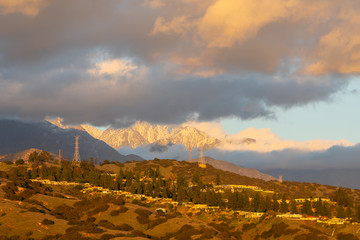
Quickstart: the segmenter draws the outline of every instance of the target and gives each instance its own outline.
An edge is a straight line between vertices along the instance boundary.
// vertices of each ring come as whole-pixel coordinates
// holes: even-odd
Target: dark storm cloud
[[[168,146],[164,145],[153,144],[149,146],[149,152],[154,153],[162,153],[167,151],[168,150]]]
[[[62,116],[66,123],[78,123],[87,122],[97,125],[128,125],[137,120],[161,123],[180,123],[189,119],[210,120],[232,116],[244,119],[263,117],[274,117],[274,107],[288,108],[318,101],[326,101],[349,82],[346,77],[326,75],[315,77],[303,74],[302,60],[308,60],[294,55],[296,47],[302,39],[306,50],[309,46],[309,37],[305,27],[307,23],[288,21],[271,22],[259,30],[258,37],[223,48],[211,48],[202,42],[203,36],[199,35],[196,24],[205,13],[208,7],[216,1],[205,3],[200,1],[166,2],[163,7],[153,8],[139,0],[125,1],[82,1],[56,0],[47,2],[38,9],[38,13],[32,10],[30,15],[25,11],[13,10],[0,14],[0,115],[17,116],[42,119],[46,116]],[[108,61],[113,59],[124,59],[135,68],[131,70],[118,70],[123,74],[104,74],[94,71],[98,63]],[[155,29],[155,23],[161,15],[164,22]],[[293,63],[294,58],[302,58],[297,62]],[[296,24],[304,28],[294,28]]]

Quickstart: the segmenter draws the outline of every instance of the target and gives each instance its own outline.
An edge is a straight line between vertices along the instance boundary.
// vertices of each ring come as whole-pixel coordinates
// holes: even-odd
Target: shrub
[[[133,230],[131,233],[132,236],[137,237],[142,237],[147,238],[147,235],[139,230]]]
[[[350,233],[340,233],[337,235],[337,239],[340,240],[358,240],[358,238],[354,235]]]
[[[44,221],[40,222],[44,225],[54,225],[55,222],[46,218],[42,220]]]
[[[103,219],[104,220],[100,220],[99,225],[100,226],[104,227],[108,229],[115,229],[115,225],[107,220]]]
[[[256,224],[254,223],[247,223],[249,224],[244,224],[242,227],[242,231],[244,232],[256,227]]]
[[[119,210],[119,213],[124,213],[128,211],[128,208],[123,206],[121,206]]]
[[[140,216],[148,217],[149,216],[152,214],[151,211],[144,209],[136,209],[135,212],[136,213]]]
[[[114,210],[110,212],[110,216],[118,216],[120,212],[119,210]]]
[[[154,228],[154,227],[163,223],[167,222],[167,219],[165,218],[161,218],[154,220],[149,223],[149,228]]]
[[[110,205],[107,204],[97,207],[91,211],[88,212],[88,215],[91,215],[89,216],[94,215],[100,213],[98,212],[103,212],[107,210],[108,210],[109,206]]]
[[[73,208],[67,205],[63,204],[63,205],[58,206],[54,208],[51,212],[55,217],[67,220],[80,219],[80,213]]]
[[[107,240],[117,237],[115,235],[111,234],[106,234],[102,235],[100,239],[103,240]]]
[[[17,159],[19,160],[16,160],[15,164],[18,165],[22,165],[26,162],[22,159]]]
[[[89,222],[95,222],[96,220],[96,218],[94,217],[90,217],[86,220]]]
[[[150,223],[150,219],[149,221],[148,217],[142,216],[137,216],[136,218],[138,222],[138,223],[142,224],[146,224]]]
[[[133,230],[133,227],[125,223],[126,224],[116,225],[115,228],[116,230],[125,231],[129,231]]]

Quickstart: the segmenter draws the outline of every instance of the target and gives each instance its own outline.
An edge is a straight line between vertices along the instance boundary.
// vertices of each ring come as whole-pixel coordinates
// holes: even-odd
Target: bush
[[[149,228],[154,228],[154,227],[163,223],[167,222],[167,219],[165,218],[161,218],[154,220],[149,223]]]
[[[295,236],[294,240],[311,240],[309,239],[314,240],[328,240],[328,238],[324,236],[319,236],[318,234],[314,233],[306,233],[308,234],[303,234]]]
[[[107,220],[103,219],[104,220],[100,220],[99,225],[100,226],[104,227],[108,229],[115,229],[115,225]]]
[[[242,231],[244,232],[256,227],[256,224],[254,223],[247,223],[249,224],[244,224],[242,227]]]
[[[44,221],[40,222],[44,225],[54,225],[55,222],[46,218],[42,220]]]
[[[119,213],[124,213],[128,211],[128,208],[123,206],[122,205],[119,209]]]
[[[80,214],[78,211],[71,207],[67,205],[63,204],[63,205],[58,206],[54,208],[51,212],[51,214],[58,218],[64,219],[69,221],[70,220],[76,219],[80,219]]]
[[[131,233],[132,236],[137,237],[142,237],[147,238],[147,235],[139,230],[133,230]]]
[[[15,164],[18,165],[22,165],[26,162],[22,159],[17,159],[19,160],[16,160]]]
[[[100,213],[98,212],[103,212],[107,210],[108,210],[109,206],[110,205],[107,204],[97,207],[93,210],[88,212],[88,216],[89,214],[90,216],[93,215]]]
[[[146,224],[150,223],[150,219],[149,221],[148,217],[142,216],[137,216],[136,218],[138,222],[138,223],[142,224]]]
[[[358,238],[354,235],[350,233],[340,233],[337,235],[337,239],[340,240],[358,240]]]
[[[192,235],[196,235],[201,234],[201,231],[196,229],[191,225],[186,224],[180,228],[178,232],[175,233],[175,239],[177,240],[190,239]]]
[[[115,228],[116,230],[125,231],[129,231],[133,230],[133,227],[125,223],[126,224],[116,225]]]
[[[106,234],[102,235],[100,239],[103,240],[107,240],[117,237],[115,235],[111,234]]]
[[[114,210],[110,212],[110,216],[118,216],[120,212],[119,210]]]
[[[135,214],[136,213],[141,216],[147,216],[147,217],[151,215],[152,214],[151,211],[145,209],[141,209],[139,208],[135,210]]]
[[[96,218],[94,217],[90,217],[86,220],[89,222],[95,222],[96,220]]]

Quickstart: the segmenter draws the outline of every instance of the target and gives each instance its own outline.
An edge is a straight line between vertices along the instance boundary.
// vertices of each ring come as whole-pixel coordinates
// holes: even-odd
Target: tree
[[[216,184],[216,185],[220,185],[220,181],[221,183],[220,179],[220,175],[218,173],[216,176],[216,182],[215,180]]]
[[[342,205],[339,205],[337,208],[337,212],[336,217],[339,218],[345,218],[346,216],[344,208]]]
[[[341,205],[345,207],[351,206],[352,204],[352,200],[348,194],[346,193],[345,189],[341,188],[338,188],[337,191],[334,192],[332,196],[332,199],[337,202],[337,204]]]
[[[297,208],[297,204],[295,200],[293,199],[291,199],[290,202],[290,213],[293,214],[297,214],[298,212]]]
[[[310,201],[309,202],[306,198],[305,202],[302,203],[301,212],[301,213],[309,215],[313,215],[313,213]]]
[[[283,195],[280,205],[280,212],[285,213],[289,211],[288,206],[287,200],[285,196],[286,195]]]
[[[38,153],[35,151],[31,153],[28,158],[28,162],[34,163],[38,163],[40,159]]]
[[[276,194],[273,194],[272,203],[272,210],[276,212],[280,211],[279,210],[279,205],[278,201],[277,196]]]
[[[17,159],[19,160],[16,160],[15,164],[18,165],[22,165],[26,162],[22,159]]]

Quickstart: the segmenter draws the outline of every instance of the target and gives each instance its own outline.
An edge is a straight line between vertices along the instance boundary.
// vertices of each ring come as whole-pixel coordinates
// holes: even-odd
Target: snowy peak
[[[116,149],[126,146],[133,148],[146,144],[157,144],[161,145],[174,144],[182,144],[188,149],[204,147],[205,148],[209,148],[214,146],[221,141],[217,139],[209,136],[205,133],[195,128],[187,126],[179,126],[171,130],[168,126],[162,125],[152,125],[146,122],[136,122],[131,128],[115,129],[110,128],[106,130],[100,135],[99,139],[102,140],[111,146]]]
[[[88,133],[93,137],[99,139],[101,135],[104,132],[92,126],[84,124],[83,124],[81,125],[80,125],[82,129]]]
[[[211,148],[220,143],[220,140],[217,139],[209,136],[206,133],[199,130],[195,128],[188,126],[180,126],[176,128],[171,132],[171,143],[176,144],[183,144],[186,148],[190,149],[193,148]]]

